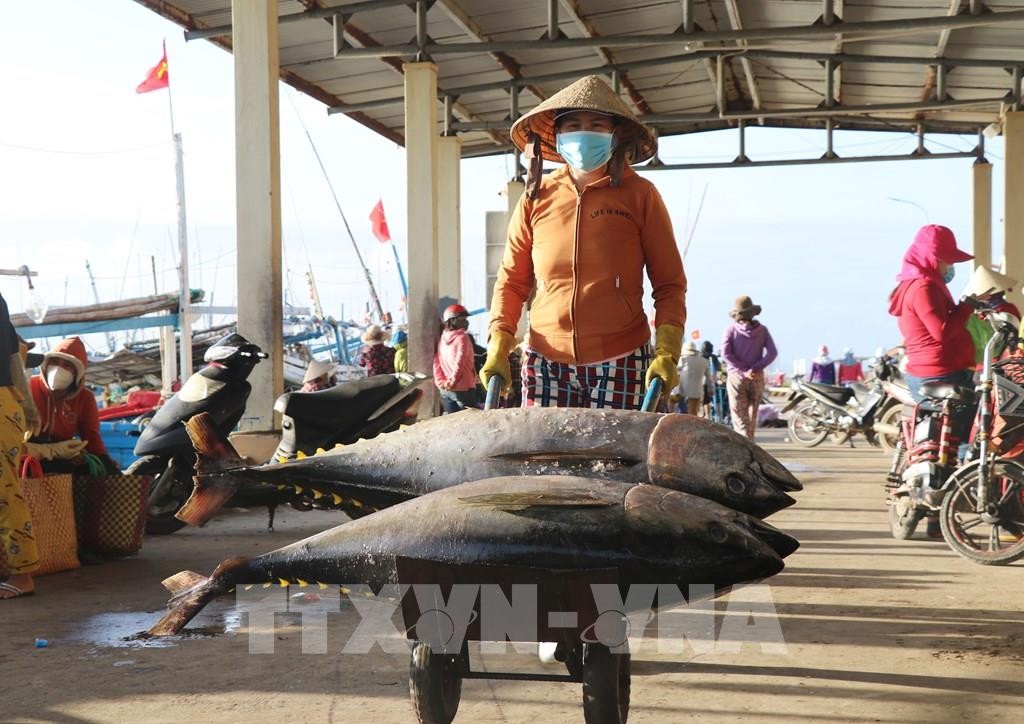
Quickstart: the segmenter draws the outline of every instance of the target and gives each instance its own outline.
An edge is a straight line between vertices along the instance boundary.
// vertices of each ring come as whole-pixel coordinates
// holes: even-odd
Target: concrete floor
[[[695,652],[693,647],[676,638],[668,652],[659,652],[653,640],[643,640],[633,657],[631,722],[723,721],[972,722],[1017,720],[1024,702],[1024,583],[1021,567],[987,568],[960,559],[941,543],[920,538],[902,543],[889,537],[882,484],[887,458],[860,442],[855,450],[826,444],[809,451],[784,443],[782,430],[763,434],[764,445],[791,466],[805,484],[797,505],[770,518],[773,524],[797,536],[803,545],[766,589],[742,592],[717,601],[719,626],[754,625],[755,632],[772,632],[763,616],[748,621],[739,601],[770,595],[785,642],[784,651],[752,641]],[[339,655],[360,617],[349,607],[329,620],[328,654],[302,654],[297,617],[285,616],[277,624],[274,654],[249,654],[249,638],[227,600],[212,604],[210,613],[194,623],[203,632],[161,648],[123,640],[154,622],[166,598],[159,580],[186,567],[208,573],[222,558],[258,553],[331,526],[337,514],[281,512],[275,534],[265,533],[262,512],[230,512],[203,529],[148,540],[139,557],[39,579],[37,596],[0,604],[0,721],[37,722],[413,722],[407,694],[407,654]],[[468,681],[456,722],[583,722],[579,684]],[[473,665],[493,670],[544,671],[533,655],[488,656]],[[36,637],[49,638],[49,648],[33,648]]]

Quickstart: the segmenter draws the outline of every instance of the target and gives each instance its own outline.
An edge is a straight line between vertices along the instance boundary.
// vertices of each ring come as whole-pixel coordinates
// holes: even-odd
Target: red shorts
[[[522,361],[522,406],[601,408],[639,410],[643,401],[645,377],[651,356],[650,345],[644,345],[628,355],[611,361],[590,365],[579,365],[551,362],[529,347]]]

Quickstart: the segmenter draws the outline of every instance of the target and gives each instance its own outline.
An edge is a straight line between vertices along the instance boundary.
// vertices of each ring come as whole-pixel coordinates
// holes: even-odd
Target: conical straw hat
[[[539,104],[515,122],[510,129],[511,139],[521,151],[525,149],[530,134],[535,133],[540,136],[543,159],[558,163],[564,163],[564,159],[557,153],[554,130],[556,114],[561,111],[574,110],[584,110],[600,112],[616,116],[623,120],[627,128],[626,132],[617,134],[620,140],[635,143],[631,158],[626,159],[631,163],[640,163],[654,156],[657,149],[657,140],[651,130],[644,126],[623,101],[602,78],[596,75],[589,75],[578,80]]]
[[[976,268],[963,294],[979,297],[998,292],[1005,292],[1017,286],[1017,280],[981,265]]]

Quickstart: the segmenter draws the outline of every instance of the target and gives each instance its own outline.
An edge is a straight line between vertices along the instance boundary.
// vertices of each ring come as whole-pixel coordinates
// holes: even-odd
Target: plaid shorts
[[[531,348],[527,348],[522,363],[522,406],[629,409],[639,410],[643,401],[645,377],[651,357],[650,345],[644,345],[626,356],[606,362],[590,365],[564,364],[550,361]]]

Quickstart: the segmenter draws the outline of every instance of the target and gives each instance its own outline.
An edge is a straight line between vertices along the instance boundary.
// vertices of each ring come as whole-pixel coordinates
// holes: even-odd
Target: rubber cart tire
[[[409,690],[412,703],[419,724],[450,724],[457,712],[461,698],[462,678],[460,672],[459,657],[445,654],[434,654],[428,644],[418,641],[413,647],[410,665]]]
[[[613,654],[604,644],[586,643],[583,647],[582,669],[583,687],[583,705],[586,724],[625,724],[628,717],[630,694],[630,657],[629,653]]]

